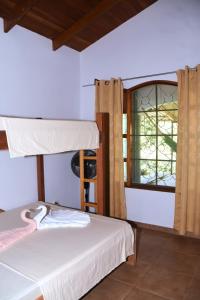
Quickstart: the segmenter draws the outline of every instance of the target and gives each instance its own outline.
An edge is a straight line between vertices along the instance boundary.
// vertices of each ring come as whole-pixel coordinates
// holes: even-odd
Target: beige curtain
[[[122,125],[123,103],[123,87],[121,79],[112,79],[109,81],[103,81],[105,80],[96,81],[96,112],[109,112],[109,131],[109,143],[110,181],[110,216],[115,217],[122,218],[122,219],[126,218],[125,196],[124,187],[124,178],[123,155]]]
[[[198,65],[196,69],[189,69],[187,66],[185,70],[181,70],[177,72],[178,79],[179,105],[178,141],[177,156],[177,177],[176,196],[175,219],[175,229],[177,229],[180,234],[192,233],[194,235],[200,235],[200,65]]]

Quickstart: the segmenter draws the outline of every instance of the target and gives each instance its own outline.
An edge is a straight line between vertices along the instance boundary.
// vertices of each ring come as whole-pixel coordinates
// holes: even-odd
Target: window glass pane
[[[134,126],[134,134],[137,135],[155,135],[156,133],[156,112],[144,112],[133,114]]]
[[[173,140],[177,148],[177,136],[173,136]],[[176,151],[173,151],[173,158],[172,159],[176,161]]]
[[[172,160],[173,158],[173,152],[176,152],[176,141],[170,136],[158,136],[158,154],[157,156],[159,160]]]
[[[127,138],[123,138],[123,158],[127,158]]]
[[[174,162],[172,162],[172,169],[174,176],[175,180],[174,183],[174,187],[176,183],[176,161]]]
[[[156,92],[155,85],[148,85],[150,86],[146,86],[139,89],[134,92],[133,91],[132,106],[133,107],[135,112],[142,111],[146,111],[155,110],[156,108]]]
[[[124,181],[127,182],[127,162],[124,162]]]
[[[177,134],[177,127],[178,115],[178,111],[176,110],[174,111],[162,111],[158,112],[158,134],[168,134],[166,135],[173,134]]]
[[[177,98],[177,86],[164,84],[157,84],[157,96],[158,110],[166,110],[166,108],[169,109],[178,109]]]
[[[177,122],[173,122],[172,126],[173,132],[173,134],[177,135],[178,133],[177,129],[178,131],[178,122],[177,124],[178,120],[178,116],[177,118]],[[177,111],[177,113],[178,113],[178,112]]]
[[[175,186],[175,162],[167,161],[158,161],[158,179],[157,183],[158,185]]]
[[[133,165],[133,183],[151,184],[155,184],[156,182],[156,161],[144,160],[134,160]]]
[[[133,141],[133,148],[134,158],[137,159],[156,159],[156,137],[154,136],[135,136]]]
[[[122,128],[123,134],[127,134],[127,114],[123,114],[122,121]]]

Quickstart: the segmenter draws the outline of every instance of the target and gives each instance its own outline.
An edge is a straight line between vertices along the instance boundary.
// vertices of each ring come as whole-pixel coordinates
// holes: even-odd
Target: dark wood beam
[[[4,131],[0,131],[0,150],[7,150],[8,149],[8,145],[7,141],[6,132]]]
[[[76,22],[69,28],[61,33],[56,37],[52,40],[53,44],[53,50],[56,50],[66,43],[66,42],[76,34],[82,30],[95,20],[96,18],[110,9],[121,0],[102,0],[95,8]]]
[[[45,202],[45,189],[44,172],[44,160],[43,155],[38,155],[36,156],[37,170],[37,178],[38,194],[38,201],[42,201]]]
[[[4,32],[8,32],[24,17],[27,12],[31,10],[33,6],[37,3],[38,0],[20,0],[15,6],[13,9],[13,10],[12,14],[10,18],[5,18],[4,21]]]

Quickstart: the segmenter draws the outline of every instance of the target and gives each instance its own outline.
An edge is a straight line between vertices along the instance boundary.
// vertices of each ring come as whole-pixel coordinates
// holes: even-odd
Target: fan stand
[[[95,184],[96,184],[96,152],[93,150],[86,149],[88,150],[81,150],[78,152],[76,152],[71,161],[71,168],[74,174],[78,177],[80,177],[81,187],[81,209],[87,211],[85,212],[89,212],[90,210],[91,205],[97,212],[97,203],[92,201],[90,206],[90,184],[91,182]],[[93,200],[95,201],[96,197],[96,195],[95,195]],[[95,188],[95,193],[96,191],[96,186]]]
[[[90,187],[90,183],[88,182],[84,182],[85,196],[85,203],[89,203],[89,197]],[[86,213],[87,212],[89,212],[89,208],[87,205],[85,208]]]

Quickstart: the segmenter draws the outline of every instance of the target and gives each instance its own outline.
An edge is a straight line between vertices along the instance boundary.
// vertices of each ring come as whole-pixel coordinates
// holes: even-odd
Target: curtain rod
[[[157,76],[164,75],[173,74],[177,72],[175,71],[170,71],[168,72],[158,73],[146,75],[134,77],[128,78],[123,78],[122,81],[127,81],[131,80],[140,79],[144,78]],[[92,83],[94,84],[86,84],[81,87],[84,87],[94,86],[96,84]]]

